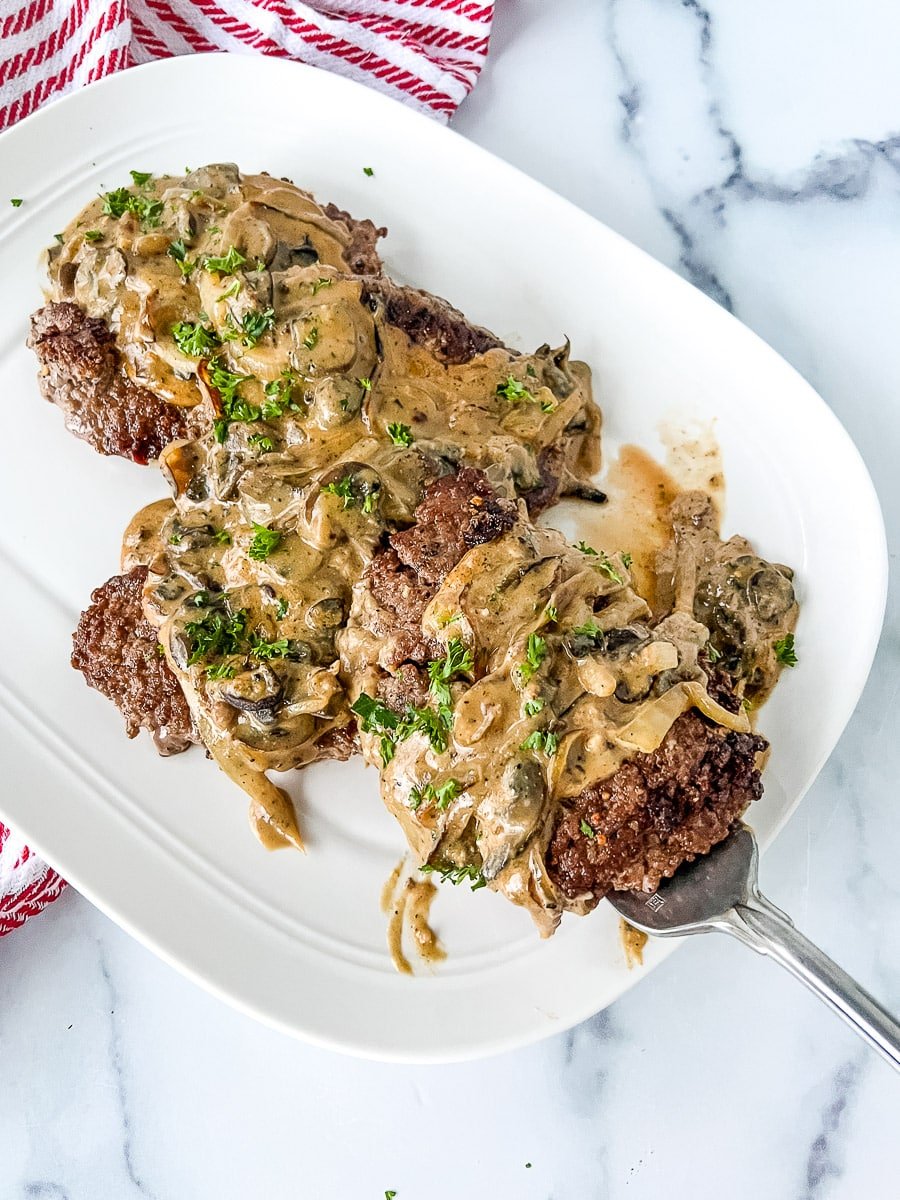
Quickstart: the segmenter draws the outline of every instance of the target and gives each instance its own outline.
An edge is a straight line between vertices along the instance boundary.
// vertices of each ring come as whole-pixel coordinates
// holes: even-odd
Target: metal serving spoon
[[[898,1070],[900,1070],[900,1023],[852,978],[795,928],[790,918],[759,893],[757,878],[758,854],[756,839],[749,827],[741,826],[707,855],[683,867],[654,893],[618,892],[608,894],[609,903],[636,929],[657,936],[681,936],[718,930],[730,934],[759,953],[768,955],[801,981]]]

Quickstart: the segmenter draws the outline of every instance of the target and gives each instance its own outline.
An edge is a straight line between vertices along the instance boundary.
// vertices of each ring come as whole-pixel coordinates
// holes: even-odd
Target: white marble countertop
[[[566,1035],[503,1058],[441,1069],[359,1063],[296,1043],[237,1014],[174,974],[71,891],[46,914],[0,944],[0,1196],[4,1200],[294,1200],[378,1200],[390,1189],[402,1200],[511,1197],[540,1200],[821,1199],[896,1196],[900,1081],[817,1003],[768,963],[722,938],[697,939],[613,1007]],[[900,10],[877,0],[757,0],[754,5],[689,0],[499,0],[491,64],[454,126],[577,202],[713,295],[787,357],[818,389],[855,437],[881,494],[892,550],[900,544],[900,354],[900,76],[896,68]],[[900,1009],[900,840],[895,783],[900,772],[898,590],[893,586],[879,657],[859,709],[826,769],[762,865],[762,886],[817,941],[883,999]],[[835,586],[840,586],[840,547],[835,547]]]

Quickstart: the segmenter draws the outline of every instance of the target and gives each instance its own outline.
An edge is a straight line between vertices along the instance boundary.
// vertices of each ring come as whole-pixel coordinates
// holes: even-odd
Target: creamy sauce
[[[412,944],[418,957],[427,963],[433,964],[445,960],[446,953],[431,925],[430,908],[438,890],[430,880],[420,880],[405,876],[407,861],[405,856],[394,869],[382,889],[381,900],[382,911],[389,915],[387,940],[392,962],[399,973],[413,975],[413,967],[404,950],[404,941]]]
[[[377,691],[392,644],[363,576],[389,532],[409,525],[428,481],[463,464],[482,467],[499,494],[512,499],[539,485],[541,451],[563,445],[562,477],[574,489],[587,483],[598,465],[600,415],[592,401],[589,369],[546,346],[527,356],[497,348],[450,367],[390,323],[383,304],[343,264],[348,232],[303,191],[267,176],[242,176],[228,165],[150,181],[118,198],[119,217],[96,200],[69,226],[50,263],[53,299],[72,299],[111,325],[131,376],[172,403],[195,408],[200,436],[168,446],[159,461],[173,497],[142,509],[125,532],[122,564],[149,566],[143,605],[188,699],[202,741],[219,766],[251,796],[250,824],[266,846],[303,845],[292,802],[266,773],[302,767],[354,719],[350,704]],[[717,530],[722,462],[701,431],[687,457],[670,454],[671,473],[634,446],[625,447],[607,472],[608,504],[580,514],[591,525],[581,549],[529,521],[522,501],[518,523],[502,537],[469,550],[444,580],[424,615],[421,631],[463,662],[402,730],[370,727],[361,734],[363,754],[380,769],[383,799],[403,828],[416,862],[493,889],[530,910],[543,934],[552,932],[564,908],[585,911],[587,902],[558,895],[545,867],[546,852],[561,802],[613,774],[630,756],[655,751],[679,716],[693,708],[731,731],[749,730],[748,714],[724,709],[708,692],[710,646],[756,702],[776,678],[775,639],[793,628],[797,613],[789,570],[758,559],[743,538],[722,543]],[[404,921],[420,955],[434,962],[444,955],[427,917],[434,884],[403,879],[398,869],[389,895],[389,946],[399,970],[412,972],[403,950]],[[682,491],[690,463],[701,491]]]
[[[623,917],[619,919],[619,934],[629,971],[636,965],[643,966],[643,952],[648,940],[648,935],[629,924]]]
[[[576,505],[571,501],[563,503],[562,512],[576,519],[580,534],[587,543],[611,553],[619,548],[632,556],[631,573],[635,589],[649,604],[655,616],[666,611],[666,604],[657,597],[657,552],[672,542],[671,506],[682,488],[670,472],[644,450],[634,445],[624,445],[605,471],[602,486],[609,500],[602,506]],[[557,519],[555,511],[549,519]]]
[[[151,567],[144,602],[211,756],[252,797],[251,824],[266,845],[302,845],[291,803],[264,773],[301,767],[319,755],[318,743],[352,721],[336,639],[346,620],[353,590],[387,531],[410,524],[426,480],[464,463],[483,467],[500,493],[511,496],[539,485],[538,455],[565,436],[567,478],[585,478],[597,467],[599,414],[592,402],[588,369],[545,347],[529,357],[494,348],[464,364],[448,366],[388,322],[383,306],[344,265],[349,233],[307,194],[270,176],[243,176],[232,166],[219,164],[178,177],[160,177],[92,202],[70,225],[50,257],[51,293],[108,322],[132,377],[172,403],[197,408],[208,433],[167,447],[159,461],[173,497],[142,510],[125,531],[123,563]]]

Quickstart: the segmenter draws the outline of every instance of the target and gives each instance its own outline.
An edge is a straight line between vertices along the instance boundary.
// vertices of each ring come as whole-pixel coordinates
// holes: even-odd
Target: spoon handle
[[[900,1070],[900,1023],[848,974],[799,931],[788,916],[757,892],[742,903],[735,905],[717,927],[730,933],[760,953],[768,955],[801,981],[890,1063],[896,1069]]]

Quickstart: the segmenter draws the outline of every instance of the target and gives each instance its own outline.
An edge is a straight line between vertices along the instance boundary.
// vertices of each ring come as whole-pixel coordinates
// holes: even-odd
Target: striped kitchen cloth
[[[487,54],[494,7],[493,0],[335,0],[307,3],[296,0],[0,0],[0,129],[15,123],[46,101],[129,65],[192,52],[257,53],[295,59],[334,71],[370,85],[446,121],[475,84]]]
[[[494,7],[493,0],[332,0],[321,3],[301,3],[297,0],[0,0],[0,129],[12,125],[49,100],[133,64],[193,52],[257,53],[295,59],[359,80],[443,121],[448,119],[475,84],[487,54]],[[0,936],[13,930],[61,894],[65,882],[0,823]]]

